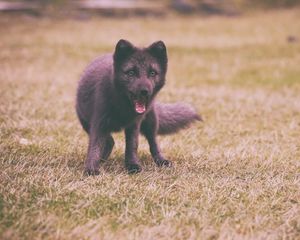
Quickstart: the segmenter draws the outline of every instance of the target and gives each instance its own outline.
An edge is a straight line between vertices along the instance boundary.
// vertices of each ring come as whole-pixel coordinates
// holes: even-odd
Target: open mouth
[[[132,93],[130,93],[130,98],[132,102],[135,112],[139,114],[142,114],[146,112],[147,104],[148,100],[148,96],[138,95],[136,95]]]
[[[141,91],[137,94],[133,93],[134,92],[129,92],[129,97],[132,103],[134,110],[137,114],[142,114],[146,112],[148,103],[150,99],[149,100],[150,96],[146,93]]]
[[[146,99],[140,98],[142,99],[139,99],[133,100],[134,104],[135,110],[138,114],[143,114],[146,110]]]

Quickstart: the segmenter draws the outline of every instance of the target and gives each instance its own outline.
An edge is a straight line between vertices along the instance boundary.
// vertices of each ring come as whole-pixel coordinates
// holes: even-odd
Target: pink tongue
[[[137,113],[141,113],[140,114],[145,112],[146,108],[144,103],[142,102],[136,101],[135,104],[135,109]]]

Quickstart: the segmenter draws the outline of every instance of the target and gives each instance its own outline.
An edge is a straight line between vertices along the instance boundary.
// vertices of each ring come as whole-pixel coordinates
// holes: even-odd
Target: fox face
[[[113,58],[114,58],[114,77],[115,85],[131,105],[136,114],[142,114],[146,112],[155,96],[165,83],[165,77],[167,69],[167,53],[165,45],[162,41],[155,42],[147,48],[140,49],[134,46],[129,42],[125,40],[120,40],[116,46]]]

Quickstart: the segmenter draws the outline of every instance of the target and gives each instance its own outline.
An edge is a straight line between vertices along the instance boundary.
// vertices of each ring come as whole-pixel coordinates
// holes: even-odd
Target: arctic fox
[[[85,70],[80,80],[77,93],[76,106],[77,114],[83,128],[89,134],[89,140],[85,170],[87,174],[94,175],[99,174],[99,165],[101,160],[106,160],[109,156],[115,143],[110,133],[125,130],[126,147],[125,154],[125,166],[129,173],[136,173],[142,170],[137,154],[139,133],[141,132],[146,138],[149,144],[151,154],[155,163],[159,166],[171,166],[171,162],[165,159],[160,149],[156,138],[157,134],[168,134],[173,133],[187,126],[196,120],[201,120],[201,118],[190,105],[182,103],[168,104],[164,104],[155,102],[155,97],[165,83],[165,78],[167,70],[167,52],[165,44],[161,41],[155,42],[146,48],[137,48],[129,42],[125,40],[119,40],[115,48],[114,53],[99,57],[92,62]]]

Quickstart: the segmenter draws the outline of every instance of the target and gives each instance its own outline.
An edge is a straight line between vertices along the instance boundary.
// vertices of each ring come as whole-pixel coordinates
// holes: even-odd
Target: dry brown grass
[[[299,9],[255,14],[237,18],[181,18],[177,16],[162,19],[140,18],[124,19],[94,19],[82,22],[71,20],[55,20],[43,19],[39,21],[27,18],[0,16],[0,73],[0,165],[0,239],[299,239],[300,235],[300,71],[300,42],[289,43],[285,40],[290,34],[300,38]],[[159,137],[164,154],[175,163],[174,169],[157,169],[152,162],[146,141],[142,140],[139,152],[144,168],[143,173],[133,176],[127,175],[123,165],[124,138],[122,134],[115,134],[116,146],[108,162],[102,166],[100,177],[83,177],[83,163],[86,153],[87,139],[76,118],[74,107],[74,97],[78,78],[82,70],[89,61],[99,54],[113,50],[115,43],[119,38],[126,38],[139,45],[147,45],[160,38],[165,41],[169,50],[170,65],[167,85],[160,95],[160,100],[170,102],[183,100],[192,103],[203,116],[205,122],[173,136]]]

